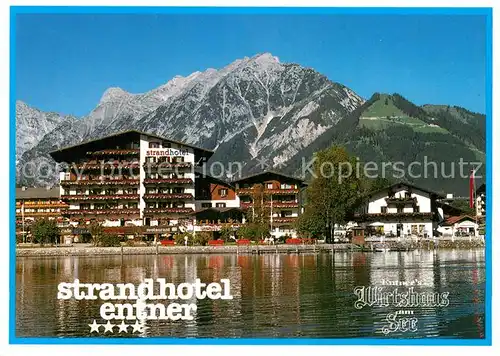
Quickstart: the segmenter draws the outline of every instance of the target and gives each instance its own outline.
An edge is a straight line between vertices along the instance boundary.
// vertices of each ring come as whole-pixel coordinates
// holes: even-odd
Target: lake
[[[485,338],[485,254],[483,249],[467,250],[442,250],[374,253],[352,252],[305,254],[225,255],[159,255],[79,257],[17,257],[16,262],[16,337],[152,337],[203,338],[367,338]],[[92,321],[105,324],[99,313],[103,300],[57,299],[58,284],[79,279],[81,283],[141,283],[146,278],[163,278],[172,283],[194,282],[197,278],[206,283],[229,279],[232,300],[216,300],[191,298],[188,302],[196,305],[192,320],[145,320],[145,329],[119,333],[117,325],[112,333],[103,331],[90,333]]]

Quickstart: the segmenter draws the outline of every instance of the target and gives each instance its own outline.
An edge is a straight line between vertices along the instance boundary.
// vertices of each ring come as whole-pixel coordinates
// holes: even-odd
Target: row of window
[[[124,194],[131,195],[138,194],[138,189],[136,188],[127,188],[122,190],[114,189],[116,188],[101,189],[97,188],[95,189],[90,189],[89,191],[89,195],[111,195]],[[76,189],[76,195],[85,195],[87,194],[87,190],[83,189]],[[63,191],[63,195],[68,195],[71,193],[67,190]]]
[[[388,212],[387,210],[387,206],[382,206],[381,208],[381,212],[382,214],[386,214]],[[403,213],[405,212],[403,207],[397,207],[397,209],[396,213]],[[420,210],[418,206],[414,206],[416,207],[413,207],[413,211],[411,212],[420,212]]]
[[[183,202],[148,202],[146,206],[146,207],[150,209],[161,208],[183,208],[185,207],[185,203]]]
[[[297,189],[297,185],[295,184],[282,183],[279,185],[279,189]],[[274,183],[265,183],[264,186],[267,189],[277,189]],[[240,188],[244,188],[242,189],[248,188],[252,188],[253,186],[253,184],[241,184]]]
[[[180,156],[162,156],[160,157],[146,157],[146,163],[183,163],[184,161],[184,157]]]
[[[161,147],[160,146],[160,142],[156,141],[157,142],[149,142],[149,148],[168,148],[172,148],[172,143],[167,141],[162,141],[161,143]]]
[[[217,202],[219,203],[215,203],[215,207],[220,208],[224,208],[226,207],[226,203],[225,203]],[[213,206],[213,204],[211,203],[202,203],[201,206],[203,208],[212,208]]]
[[[169,188],[171,187],[163,187],[159,188],[154,187],[150,188],[146,188],[146,194],[180,194],[185,193],[185,188],[179,187]]]
[[[97,203],[93,204],[93,209],[91,204],[89,203],[81,203],[80,206],[80,210],[97,210],[118,209],[138,209],[138,203],[136,202],[132,202],[123,204],[111,203]]]

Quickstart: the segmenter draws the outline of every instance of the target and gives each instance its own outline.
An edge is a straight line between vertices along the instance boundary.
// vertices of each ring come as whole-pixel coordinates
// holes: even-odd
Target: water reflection
[[[56,300],[57,286],[60,282],[71,282],[78,277],[82,283],[139,283],[145,278],[165,278],[172,283],[193,282],[199,277],[203,283],[218,282],[225,277],[230,280],[233,300],[198,300],[194,297],[184,302],[198,305],[192,321],[150,320],[146,322],[149,327],[141,337],[320,337],[325,338],[348,337],[435,337],[484,338],[484,295],[485,283],[484,250],[450,250],[377,253],[296,254],[238,255],[112,256],[94,257],[18,258],[16,265],[17,304],[16,308],[17,336],[90,336],[88,324],[99,317],[100,300]],[[450,293],[448,307],[422,307],[413,309],[418,321],[418,330],[413,333],[396,332],[385,336],[381,332],[387,314],[398,310],[393,307],[366,307],[360,310],[353,308],[356,297],[353,292],[356,286],[381,286],[387,290],[396,288],[403,292],[407,287],[386,285],[405,281],[419,281],[418,291],[429,293]],[[132,337],[114,333],[111,337]]]

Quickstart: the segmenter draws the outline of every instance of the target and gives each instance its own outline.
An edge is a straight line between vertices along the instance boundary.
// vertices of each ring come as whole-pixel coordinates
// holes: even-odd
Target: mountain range
[[[105,91],[96,107],[88,115],[79,118],[55,113],[45,113],[20,101],[16,101],[16,156],[17,184],[29,186],[44,186],[56,184],[55,163],[48,153],[56,149],[130,129],[136,129],[216,151],[209,162],[221,161],[227,168],[230,162],[241,162],[244,174],[257,173],[265,168],[301,176],[303,159],[309,160],[315,151],[337,144],[344,146],[363,161],[408,163],[425,158],[450,165],[462,158],[465,162],[485,161],[485,116],[456,106],[438,105],[417,106],[398,94],[376,94],[366,100],[346,86],[332,81],[314,69],[291,63],[282,63],[273,54],[265,53],[237,60],[221,69],[208,69],[185,77],[177,76],[157,88],[143,94],[131,94],[120,88],[110,88]],[[406,176],[402,179],[436,191],[463,194],[467,192],[468,181],[461,176],[446,180],[441,177],[417,178]]]

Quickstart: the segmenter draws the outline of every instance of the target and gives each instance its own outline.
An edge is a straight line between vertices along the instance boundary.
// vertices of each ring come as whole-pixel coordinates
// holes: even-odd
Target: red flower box
[[[302,244],[302,239],[296,238],[286,239],[286,244]]]
[[[249,239],[241,239],[237,241],[237,245],[250,245],[250,243],[251,243]]]
[[[222,246],[224,243],[224,241],[222,240],[209,240],[208,243],[209,246]]]
[[[161,245],[165,246],[167,245],[171,246],[175,245],[175,241],[173,240],[162,240],[161,243]]]

